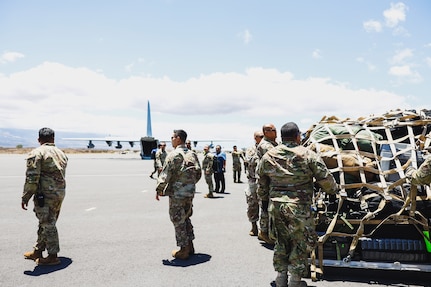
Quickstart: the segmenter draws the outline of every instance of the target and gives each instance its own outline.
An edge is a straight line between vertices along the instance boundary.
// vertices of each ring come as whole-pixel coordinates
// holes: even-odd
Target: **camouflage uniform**
[[[276,271],[281,272],[289,271],[292,275],[302,277],[306,270],[309,251],[315,247],[317,236],[314,230],[314,223],[311,208],[313,192],[313,177],[324,191],[332,194],[337,192],[338,187],[333,177],[319,156],[315,153],[293,142],[284,142],[278,146],[268,151],[262,158],[257,168],[259,177],[260,188],[257,193],[262,200],[270,200],[269,212],[271,220],[271,235],[276,238],[274,251],[273,264]]]
[[[155,164],[157,171],[160,171],[162,169],[167,156],[167,154],[166,150],[158,149],[155,155]]]
[[[211,196],[212,196],[214,191],[214,186],[212,177],[213,173],[213,162],[215,155],[209,152],[205,152],[207,153],[204,153],[204,157],[202,163],[202,169],[204,173],[205,180],[208,186],[209,193],[207,193]]]
[[[248,188],[245,193],[246,194],[247,210],[247,215],[250,222],[257,222],[259,219],[259,200],[257,194],[257,182],[256,169],[258,161],[257,152],[257,145],[253,145],[255,146],[249,147],[246,151],[245,160],[248,166],[247,172],[248,170]]]
[[[33,197],[34,203],[34,211],[39,221],[38,236],[35,246],[35,250],[43,251],[46,249],[49,254],[56,254],[60,251],[58,232],[56,226],[57,221],[63,200],[65,196],[65,190],[66,186],[65,175],[68,158],[61,150],[56,147],[54,143],[46,143],[31,151],[27,158],[26,178],[21,201],[27,205],[31,197]],[[44,202],[43,206],[39,206],[36,194],[44,194]]]
[[[192,224],[190,218],[192,215],[192,203],[195,192],[195,185],[201,177],[201,167],[196,153],[191,150],[187,149],[185,145],[178,145],[173,151],[169,153],[167,157],[161,173],[158,178],[156,189],[157,194],[161,196],[169,196],[169,209],[170,219],[174,226],[177,246],[186,246],[195,238]],[[193,166],[184,166],[185,160],[188,153],[192,153],[193,162]]]
[[[242,168],[241,167],[241,158],[244,162],[244,156],[242,151],[234,150],[232,152],[233,174],[233,176],[234,182],[238,182],[242,181],[240,180]]]
[[[406,174],[407,177],[411,177],[411,184],[418,185],[427,185],[431,183],[431,157],[428,157],[421,165],[417,170],[412,170]]]
[[[268,204],[268,200],[261,200],[260,205],[261,212],[259,226],[260,226],[260,230],[264,233],[268,233],[269,229],[269,225]],[[268,138],[264,137],[261,141],[257,147],[256,154],[257,152],[258,159],[261,159],[264,154],[269,150],[278,145],[278,143],[274,141],[269,140]],[[258,191],[259,189],[260,188],[258,184]]]

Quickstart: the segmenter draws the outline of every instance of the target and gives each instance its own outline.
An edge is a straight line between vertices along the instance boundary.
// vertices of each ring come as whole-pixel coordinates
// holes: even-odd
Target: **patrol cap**
[[[298,127],[296,123],[292,122],[288,122],[281,127],[281,138],[288,138],[292,139],[296,138],[298,134],[300,134],[299,128]]]

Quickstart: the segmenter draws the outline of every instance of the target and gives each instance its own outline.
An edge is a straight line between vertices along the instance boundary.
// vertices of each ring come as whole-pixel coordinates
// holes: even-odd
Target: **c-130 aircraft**
[[[90,138],[63,138],[63,140],[88,141],[87,148],[91,149],[95,147],[94,142],[98,141],[102,142],[106,142],[107,146],[112,146],[113,143],[116,142],[115,149],[122,149],[123,145],[122,146],[121,142],[129,142],[130,147],[134,147],[135,143],[139,143],[141,147],[140,155],[142,159],[151,159],[151,152],[155,149],[157,149],[159,144],[159,140],[153,137],[152,134],[151,116],[150,105],[149,101],[147,101],[147,131],[146,136],[141,137],[140,139],[134,139],[119,137]],[[193,140],[193,144],[196,148],[198,141],[208,142],[211,149],[213,146],[213,140]],[[163,142],[169,142],[168,140]]]

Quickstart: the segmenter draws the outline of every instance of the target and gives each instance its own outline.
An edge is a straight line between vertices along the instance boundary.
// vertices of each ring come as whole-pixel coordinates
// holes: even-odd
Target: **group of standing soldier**
[[[252,226],[249,234],[274,245],[273,265],[277,275],[275,282],[277,287],[283,286],[288,287],[308,286],[301,279],[306,271],[309,252],[315,248],[317,237],[314,227],[314,216],[311,208],[314,184],[318,184],[323,191],[329,194],[338,193],[338,186],[322,159],[314,152],[302,146],[300,132],[296,123],[290,122],[280,127],[281,142],[276,142],[277,130],[273,124],[265,124],[261,130],[254,133],[255,144],[246,150],[245,159],[248,175],[248,186],[246,190],[247,214]],[[195,152],[186,145],[187,133],[183,130],[174,130],[171,139],[174,150],[167,155],[164,142],[156,153],[157,173],[156,200],[161,196],[169,196],[169,215],[175,229],[176,242],[180,249],[172,252],[173,257],[180,259],[188,259],[195,252],[193,244],[194,236],[193,226],[190,220],[196,186],[203,172],[210,191],[205,197],[212,197],[214,192],[224,192],[225,185],[224,178],[219,176],[225,172],[226,156],[221,151],[221,147],[217,145],[215,154],[209,153],[209,146],[205,146],[202,168]],[[38,265],[55,265],[60,264],[57,254],[60,249],[56,223],[65,194],[66,183],[65,174],[68,158],[54,143],[54,131],[48,128],[39,129],[39,146],[28,154],[26,176],[21,206],[26,211],[29,200],[33,197],[35,214],[39,221],[38,237],[33,251],[25,253],[24,258],[35,260]],[[431,184],[431,156],[416,170],[411,168],[405,173],[411,184]],[[240,182],[240,170],[237,165],[234,181]],[[214,191],[211,176],[212,171],[216,180],[216,187]],[[42,254],[46,249],[49,254],[46,258]],[[237,159],[243,156],[238,154]]]

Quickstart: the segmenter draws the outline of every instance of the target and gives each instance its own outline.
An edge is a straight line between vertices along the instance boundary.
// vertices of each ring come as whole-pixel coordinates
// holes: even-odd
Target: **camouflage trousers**
[[[210,174],[206,174],[205,172],[205,180],[208,186],[209,193],[212,194],[214,190],[214,186],[211,172]]]
[[[39,207],[36,199],[34,196],[34,210],[35,214],[39,221],[38,230],[38,236],[37,241],[34,247],[36,250],[40,250],[42,251],[47,250],[48,254],[56,254],[60,251],[58,231],[57,232],[56,224],[60,211],[63,200],[65,196],[65,191],[61,190],[53,193],[48,193],[44,194],[45,198],[43,207]]]
[[[317,241],[317,235],[314,228],[314,221],[313,216],[310,210],[310,204],[299,204],[283,202],[271,202],[269,208],[269,212],[271,223],[271,236],[275,236],[276,240],[274,249],[273,264],[275,271],[280,272],[287,271],[300,277],[304,276],[307,269],[308,261],[308,256],[311,250],[313,250]]]
[[[192,224],[190,218],[193,212],[192,208],[193,206],[192,202],[194,197],[176,198],[170,195],[169,200],[169,211],[170,219],[174,226],[177,246],[182,247],[186,246],[195,238]]]
[[[247,215],[250,222],[257,222],[259,219],[259,200],[257,194],[257,184],[255,179],[249,179],[248,186],[246,190],[245,191],[247,206]]]

